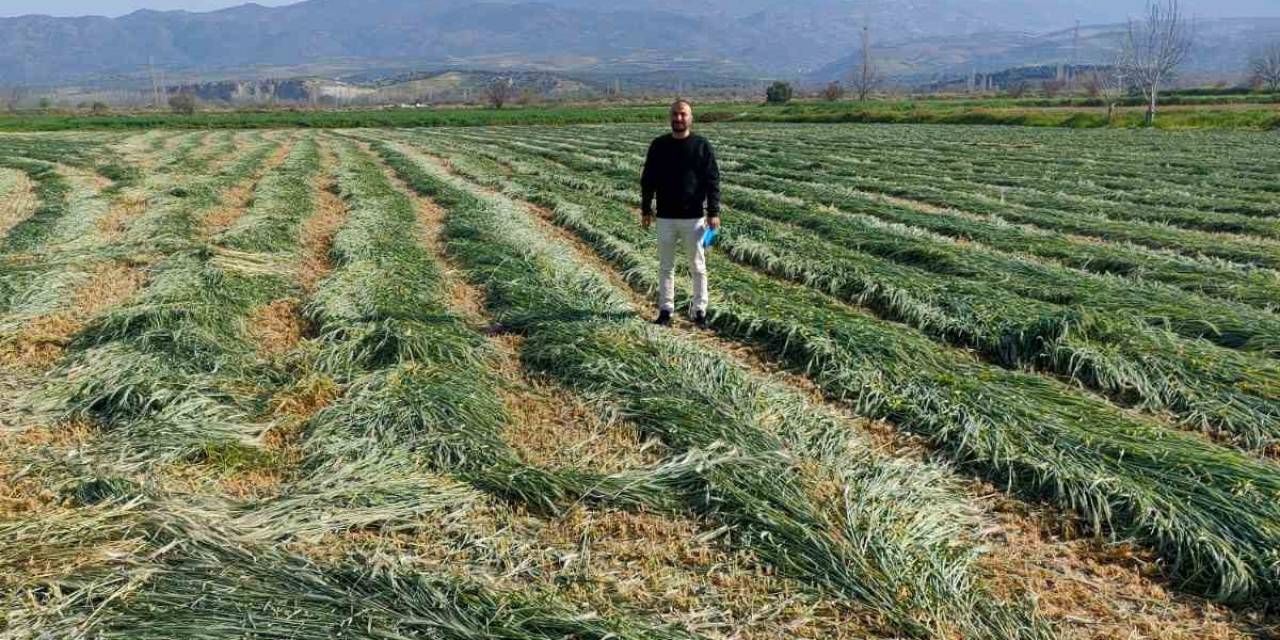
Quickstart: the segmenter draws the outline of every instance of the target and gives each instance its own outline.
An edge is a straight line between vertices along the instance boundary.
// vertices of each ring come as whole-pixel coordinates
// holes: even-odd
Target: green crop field
[[[717,148],[724,180],[724,239],[712,252],[709,327],[650,325],[657,278],[655,236],[638,225],[638,174],[654,124],[335,129],[118,130],[0,134],[0,600],[0,638],[549,638],[1268,638],[1280,630],[1280,140],[1274,132],[1034,129],[1007,127],[733,122],[699,126]]]

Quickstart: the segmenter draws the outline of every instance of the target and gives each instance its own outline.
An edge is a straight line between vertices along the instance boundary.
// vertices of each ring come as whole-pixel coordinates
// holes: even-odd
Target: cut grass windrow
[[[408,452],[432,469],[455,476],[495,495],[553,512],[580,499],[602,499],[614,504],[672,504],[661,476],[647,473],[602,477],[570,469],[550,471],[524,464],[501,436],[509,418],[497,393],[483,393],[500,385],[484,336],[453,314],[444,301],[446,293],[441,267],[419,242],[414,201],[396,189],[373,158],[348,142],[339,144],[339,186],[350,210],[346,225],[336,235],[331,253],[338,268],[319,285],[306,311],[319,330],[322,347],[316,364],[351,386],[343,398],[310,421],[305,441],[310,461],[352,460],[393,451]],[[389,457],[387,473],[393,473],[400,457]]]
[[[356,555],[321,564],[276,547],[262,545],[224,520],[177,503],[134,498],[85,507],[73,517],[56,518],[28,531],[0,525],[0,530],[24,549],[37,547],[84,561],[75,554],[113,543],[117,546],[82,572],[49,578],[4,600],[11,606],[6,623],[6,638],[80,637],[138,639],[182,637],[200,640],[247,638],[294,640],[438,638],[448,640],[495,638],[507,640],[683,640],[692,636],[672,627],[652,625],[624,617],[600,617],[539,596],[494,590],[468,581],[421,572],[404,561],[383,555]]]
[[[136,166],[152,166],[153,157],[123,148],[113,161],[115,179],[110,183],[73,165],[57,165],[71,186],[66,211],[52,226],[39,251],[17,257],[20,263],[2,276],[12,293],[0,319],[0,356],[26,368],[43,369],[59,358],[72,339],[90,319],[131,295],[148,276],[147,266],[161,257],[145,248],[118,243],[126,223],[144,213],[149,199],[158,199],[154,194],[204,178],[181,175],[167,175],[162,179],[150,179],[146,185],[137,185]]]
[[[13,226],[0,242],[0,259],[16,253],[33,251],[41,246],[55,224],[68,210],[67,200],[71,190],[70,183],[56,171],[55,164],[22,158],[0,157],[0,166],[24,171],[37,185],[36,194],[40,204],[31,216]],[[0,296],[4,293],[3,284],[0,284]]]
[[[763,188],[782,190],[839,206],[841,189],[827,189],[828,185],[837,185],[848,192],[868,191],[928,205],[999,218],[1007,223],[1030,225],[1044,229],[1110,243],[1130,243],[1158,250],[1171,251],[1190,258],[1207,257],[1236,264],[1274,270],[1280,267],[1280,250],[1277,241],[1205,232],[1175,231],[1160,225],[1095,220],[1081,215],[1018,207],[990,198],[931,195],[942,191],[924,186],[905,187],[889,185],[890,177],[878,179],[850,176],[834,176],[825,181],[814,176],[812,171],[775,169],[771,168],[749,179],[751,184]],[[859,193],[855,193],[851,199],[856,205]],[[1046,223],[1045,218],[1052,219],[1056,224]]]
[[[832,149],[821,143],[780,148],[778,139],[763,139],[746,142],[730,141],[729,146],[742,151],[754,168],[809,171],[808,175],[835,182],[852,177],[899,181],[910,186],[935,184],[948,177],[963,176],[964,182],[956,186],[955,193],[994,199],[1006,206],[1079,214],[1101,226],[1110,223],[1128,223],[1139,229],[1153,223],[1170,231],[1168,238],[1183,238],[1187,244],[1212,240],[1214,233],[1274,238],[1280,237],[1280,228],[1272,218],[1278,212],[1259,210],[1248,203],[1236,201],[1233,205],[1250,209],[1251,215],[1222,211],[1205,211],[1204,206],[1218,206],[1222,203],[1212,198],[1198,198],[1185,192],[1186,185],[1176,185],[1138,198],[1138,204],[1132,201],[1133,193],[1099,185],[1086,179],[1073,180],[1069,193],[1062,191],[1062,176],[1019,174],[1015,163],[960,161],[953,157],[910,157],[910,153],[888,155],[893,163],[870,163],[847,148],[843,157],[832,157]],[[1195,204],[1184,208],[1169,205],[1180,198]],[[1226,166],[1222,173],[1229,173],[1235,167]],[[1087,175],[1079,166],[1073,172]],[[1101,176],[1100,181],[1116,180]]]
[[[841,128],[714,126],[709,129],[730,163],[731,172],[769,173],[775,170],[802,172],[806,181],[857,184],[875,192],[887,187],[897,193],[920,192],[955,203],[965,199],[982,211],[994,208],[1034,217],[1051,228],[1062,213],[1076,217],[1070,221],[1083,235],[1132,237],[1140,243],[1182,251],[1274,260],[1276,245],[1263,239],[1277,237],[1276,205],[1264,195],[1271,189],[1249,175],[1271,155],[1268,146],[1255,140],[1230,153],[1220,146],[1221,157],[1206,158],[1192,137],[1172,137],[1148,152],[1163,158],[1158,166],[1123,150],[1124,134],[1108,134],[1110,141],[1066,139],[1042,132],[994,132],[972,127],[960,140],[939,136],[928,128],[845,127]],[[653,130],[610,128],[635,134],[629,143],[643,145]],[[1038,149],[1035,158],[1016,158],[1024,148]],[[602,142],[593,129],[585,129],[590,144]],[[1221,144],[1223,140],[1204,141],[1204,145]]]
[[[59,476],[81,477],[96,466],[113,474],[126,474],[161,463],[218,460],[233,466],[272,460],[256,440],[262,429],[262,393],[254,393],[274,383],[273,373],[256,364],[243,324],[252,308],[288,289],[287,273],[243,269],[244,264],[271,262],[268,253],[250,253],[249,238],[229,233],[222,246],[241,248],[232,262],[224,250],[183,252],[163,262],[143,297],[102,318],[79,335],[73,356],[45,390],[45,403],[66,419],[94,425],[105,434],[94,440],[81,467],[68,474],[46,464],[40,467],[42,483],[51,487]],[[283,496],[254,502],[208,504],[203,520],[236,526],[238,538],[263,543],[283,539],[310,539],[332,532],[428,515],[443,515],[459,505],[460,489],[435,476],[414,473],[407,468],[392,478],[366,474],[364,468],[336,463],[295,482]],[[263,250],[291,254],[300,222],[311,210],[310,186],[319,166],[315,142],[305,142],[256,186],[247,225],[281,229],[278,238]],[[99,494],[120,483],[101,479],[74,489],[75,494]],[[51,544],[45,535],[25,552]]]
[[[959,243],[899,225],[887,224],[870,215],[845,211],[843,198],[815,198],[815,193],[843,193],[840,185],[810,185],[797,192],[793,183],[773,178],[760,178],[748,182],[749,187],[767,189],[785,197],[761,197],[761,191],[731,187],[725,188],[725,204],[813,232],[832,242],[902,264],[999,288],[1020,296],[1053,304],[1084,307],[1094,314],[1130,315],[1190,338],[1202,338],[1223,346],[1280,357],[1280,316],[1241,304],[1205,299],[1168,286],[1066,269]],[[603,160],[541,145],[527,145],[515,139],[502,142],[515,153],[547,157],[572,169],[576,179],[594,184],[597,175],[610,175],[617,186],[635,194],[634,181],[639,169],[635,161]],[[861,200],[861,206],[880,206]],[[835,208],[812,207],[811,202]]]
[[[644,430],[663,439],[677,453],[664,465],[680,478],[688,508],[732,526],[742,540],[785,573],[809,581],[884,617],[889,627],[914,636],[1045,637],[1049,631],[1028,611],[990,599],[972,569],[975,554],[972,512],[940,470],[886,459],[873,453],[839,420],[791,393],[761,381],[723,357],[654,330],[635,317],[622,293],[542,236],[516,205],[499,197],[485,198],[428,164],[418,163],[386,144],[374,146],[409,185],[445,205],[447,247],[487,295],[487,304],[503,328],[526,337],[520,354],[525,365],[589,396],[605,399]],[[822,501],[812,492],[825,481],[830,490]]]
[[[723,261],[714,264],[715,284],[710,324],[722,333],[765,348],[794,369],[809,374],[827,393],[867,416],[885,418],[926,435],[964,463],[1009,486],[1042,496],[1078,513],[1098,531],[1137,538],[1163,554],[1172,573],[1185,587],[1228,602],[1265,601],[1280,591],[1280,525],[1280,470],[1275,466],[1134,417],[1051,380],[987,366],[938,345],[916,331],[870,318],[817,292],[783,284]],[[657,283],[652,237],[639,229],[629,208],[582,192],[569,198],[534,190],[528,196],[554,208],[557,222],[578,234],[618,267],[637,289],[651,295]]]
[[[152,251],[172,251],[190,247],[201,222],[194,213],[198,211],[207,211],[218,205],[224,191],[252,179],[262,168],[270,157],[279,147],[279,143],[258,140],[251,148],[213,175],[203,179],[179,181],[177,185],[162,190],[151,202],[146,214],[131,223],[124,236],[125,243]],[[179,165],[170,167],[170,171],[179,175],[201,175],[188,173]],[[163,171],[156,176],[165,177]]]
[[[70,186],[66,194],[65,209],[47,228],[39,247],[32,252],[11,257],[12,270],[6,270],[0,278],[11,293],[0,305],[6,317],[0,321],[0,331],[7,331],[19,324],[63,307],[76,289],[91,279],[92,273],[106,263],[105,246],[101,238],[94,233],[95,225],[107,212],[108,191],[114,188],[115,184],[105,188],[96,180],[73,167],[63,165],[58,168]]]
[[[311,184],[305,180],[314,176],[320,167],[319,147],[313,137],[297,142],[290,156],[279,170],[264,176],[257,187],[258,191],[271,194],[269,198],[255,196],[251,207],[215,240],[215,244],[237,251],[291,256],[297,250],[299,229],[305,217],[312,213],[312,206],[298,206],[311,200]]]
[[[101,226],[111,214],[101,192],[79,188],[70,191],[56,220],[49,221],[39,253],[0,273],[0,308],[11,316],[5,319],[6,328],[60,308],[72,297],[76,288],[90,278],[95,269],[110,261],[134,264],[153,260],[155,256],[182,250],[192,251],[194,243],[190,234],[196,215],[217,205],[228,189],[248,181],[260,170],[270,150],[269,145],[260,145],[214,175],[206,176],[164,172],[149,177],[141,189],[145,214],[130,221],[123,234],[103,234]]]
[[[768,218],[732,210],[733,230],[721,243],[733,259],[874,310],[883,317],[908,324],[946,342],[977,349],[987,357],[1004,366],[1034,368],[1061,375],[1125,401],[1151,410],[1172,412],[1188,427],[1220,433],[1250,448],[1264,449],[1280,442],[1280,368],[1274,360],[1246,354],[1196,340],[1184,340],[1162,329],[1130,318],[1023,298],[1000,288],[900,264],[838,245]],[[592,178],[563,179],[554,167],[508,163],[523,182],[544,191],[571,193]],[[469,176],[496,188],[507,182],[505,175],[472,171]],[[602,187],[585,189],[625,202],[634,194]]]
[[[994,215],[982,215],[952,210],[937,211],[928,206],[905,200],[884,202],[868,197],[865,205],[857,206],[857,195],[850,190],[839,206],[845,211],[868,214],[889,222],[910,226],[1006,252],[1032,255],[1070,267],[1094,273],[1121,276],[1131,279],[1159,282],[1205,296],[1242,303],[1273,312],[1280,311],[1280,303],[1276,299],[1276,292],[1280,287],[1280,278],[1274,270],[1249,268],[1213,260],[1195,260],[1165,252],[1114,243],[1103,243],[1008,222]]]
[[[435,539],[443,534],[438,524],[407,518],[412,492],[399,499],[389,479],[420,474],[416,464],[463,481],[510,504],[485,506],[505,514],[493,533],[450,533],[446,535],[483,536],[484,540],[444,550],[453,560],[449,566],[467,562],[465,572],[483,571],[490,564],[505,577],[518,576],[553,592],[593,593],[581,600],[602,611],[631,612],[638,602],[695,627],[719,628],[712,620],[724,614],[703,608],[702,599],[754,608],[735,599],[743,590],[776,589],[780,580],[745,551],[733,552],[749,567],[713,565],[674,556],[670,583],[659,577],[664,562],[650,558],[635,564],[625,539],[589,544],[585,538],[564,543],[582,556],[542,546],[512,554],[529,543],[521,539],[505,540],[510,529],[525,531],[530,522],[539,532],[572,531],[584,516],[604,528],[641,526],[633,545],[656,553],[677,542],[662,540],[668,527],[682,527],[697,534],[697,524],[683,520],[691,466],[710,462],[687,460],[652,468],[645,463],[611,469],[608,476],[585,470],[581,459],[547,469],[519,463],[515,455],[526,456],[514,407],[504,407],[502,400],[518,389],[501,390],[502,385],[525,383],[523,376],[507,377],[510,366],[490,357],[494,338],[480,339],[479,366],[432,360],[432,354],[414,355],[414,362],[342,372],[351,379],[344,397],[309,423],[303,441],[303,470],[295,489],[305,505],[315,479],[341,475],[354,504],[325,517],[353,518],[346,513],[374,500],[380,505],[354,512],[381,519],[371,525]],[[333,253],[339,261],[333,278],[321,283],[322,292],[351,264],[340,259],[344,253],[366,255],[353,238],[370,237],[352,233],[357,224],[391,232],[395,242],[380,245],[387,253],[432,256],[435,267],[443,267],[434,237],[424,237],[434,226],[434,216],[422,201],[406,197],[398,182],[386,183],[385,168],[347,147],[341,153],[339,184],[350,220]],[[402,281],[400,291],[407,297],[448,294],[436,302],[439,310],[425,318],[453,333],[459,326],[447,315],[481,322],[474,307],[460,303],[457,283],[443,272],[423,270]],[[788,586],[789,599],[826,599],[800,586]],[[361,299],[370,318],[392,307]],[[403,278],[404,273],[365,271],[359,278]],[[333,470],[349,463],[364,467],[356,484],[346,470]],[[516,516],[528,509],[555,514],[551,520]],[[637,580],[657,590],[637,593],[631,585]],[[818,614],[822,624],[832,624],[831,614]],[[703,591],[697,586],[706,583],[722,586]],[[719,550],[719,542],[695,542]],[[721,574],[731,575],[732,584],[721,582]],[[307,512],[323,512],[323,503]],[[477,334],[477,326],[462,327]]]
[[[1034,256],[1086,271],[1165,283],[1182,289],[1274,311],[1280,308],[1280,276],[1274,270],[1251,268],[1218,260],[1187,257],[1165,250],[1155,250],[1130,243],[1106,242],[1008,222],[995,214],[976,214],[853,189],[843,177],[824,181],[826,186],[842,186],[846,188],[816,193],[811,201],[828,202],[846,212],[869,215],[889,222],[902,224],[1010,253]],[[746,141],[731,143],[721,134],[718,149],[724,152],[728,184],[747,186],[758,175],[769,178],[768,170],[808,139],[802,131],[783,142],[769,139],[766,131],[750,130],[751,135],[765,138],[759,145]],[[572,141],[577,150],[589,149],[594,157],[633,160],[642,150],[619,143],[616,131],[609,139],[592,130]],[[855,148],[826,149],[823,162],[846,162],[859,168],[871,163],[870,156],[883,160],[885,153]],[[521,138],[551,146],[565,145],[564,141],[526,135]],[[893,182],[892,166],[898,163],[891,157],[884,181]],[[841,193],[839,202],[828,200],[833,193]],[[634,132],[638,144],[647,132]],[[965,172],[962,177],[970,180],[973,174]],[[1063,170],[1080,170],[1075,165]]]
[[[33,213],[39,202],[35,192],[35,184],[23,171],[7,168],[0,168],[0,238],[6,236],[11,228],[26,219]]]
[[[63,163],[79,167],[88,167],[100,166],[105,160],[109,165],[109,157],[104,158],[104,151],[107,146],[121,139],[121,136],[111,135],[56,135],[10,136],[0,137],[0,156],[20,156],[51,163]]]
[[[16,520],[0,525],[0,560],[6,580],[19,579],[18,589],[6,590],[6,631],[17,637],[241,637],[397,637],[402,633],[461,638],[500,633],[513,638],[605,637],[685,638],[685,633],[622,619],[596,619],[546,601],[386,565],[380,558],[348,558],[324,567],[280,550],[277,542],[314,540],[329,533],[372,527],[394,530],[457,517],[478,502],[474,490],[417,468],[404,456],[386,450],[355,460],[318,460],[278,496],[242,503],[163,493],[99,473],[130,474],[139,448],[149,464],[198,455],[250,460],[255,456],[254,423],[261,407],[236,389],[267,382],[252,360],[242,324],[247,311],[285,287],[287,274],[246,271],[239,267],[254,250],[287,255],[295,251],[298,224],[309,214],[313,177],[318,167],[316,144],[305,142],[257,185],[252,207],[218,243],[241,252],[231,264],[220,249],[170,257],[140,299],[100,321],[80,336],[78,353],[62,373],[72,380],[62,407],[73,417],[90,418],[113,435],[93,443],[93,451],[118,453],[117,459],[81,458],[70,478],[95,470],[98,477],[65,487],[81,510],[41,514],[42,522]],[[39,476],[49,482],[59,474],[48,468]],[[268,595],[273,605],[263,610],[261,598]]]
[[[263,427],[253,417],[261,412],[261,400],[254,392],[270,384],[270,376],[253,362],[255,354],[244,323],[251,310],[289,291],[288,274],[246,271],[218,264],[219,252],[210,247],[180,250],[156,266],[148,286],[132,300],[97,319],[75,337],[69,357],[43,392],[45,408],[68,419],[92,422],[109,434],[102,451],[121,451],[132,464],[145,465],[188,458],[212,447],[254,447]],[[298,191],[280,187],[290,179],[275,178],[258,185],[254,208],[273,213],[285,208],[308,210],[311,202],[297,199]],[[154,214],[191,232],[197,227],[193,218],[217,201],[220,177],[213,180],[207,202],[179,202]],[[315,168],[315,149],[301,144],[277,173],[307,185]],[[266,156],[249,154],[255,160],[230,175],[247,177]],[[176,247],[193,242],[175,230],[168,239]]]

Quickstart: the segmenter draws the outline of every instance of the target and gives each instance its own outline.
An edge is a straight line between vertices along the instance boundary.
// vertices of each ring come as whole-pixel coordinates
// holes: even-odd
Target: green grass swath
[[[1116,411],[1099,401],[1042,378],[993,368],[939,347],[919,333],[861,315],[816,293],[781,284],[722,262],[714,266],[719,299],[713,300],[712,325],[726,334],[766,347],[794,368],[809,373],[828,393],[867,415],[886,418],[925,434],[959,459],[1011,485],[1039,493],[1065,507],[1075,509],[1099,529],[1138,538],[1163,553],[1185,587],[1225,600],[1265,599],[1280,590],[1280,578],[1274,569],[1280,544],[1280,471],[1274,466]],[[646,294],[655,290],[656,270],[650,239],[637,228],[628,209],[580,195],[593,212],[549,194],[537,194],[557,202],[556,218],[620,267],[629,281]]]
[[[449,208],[446,230],[449,249],[487,291],[488,302],[504,327],[525,334],[524,363],[584,392],[614,401],[623,413],[685,455],[670,464],[684,468],[692,508],[742,529],[743,539],[787,573],[812,581],[884,615],[895,628],[919,636],[955,632],[971,637],[1034,637],[1046,631],[1024,612],[993,602],[977,583],[971,567],[975,549],[953,544],[972,535],[964,504],[946,490],[945,477],[929,469],[882,460],[856,444],[837,422],[791,395],[762,385],[718,355],[689,347],[644,325],[630,313],[620,293],[549,245],[509,202],[480,199],[442,176],[431,174],[387,145],[375,147],[415,187]],[[818,505],[800,482],[798,468],[805,459],[837,464],[835,481],[845,488],[841,505]]]
[[[899,264],[828,241],[799,229],[748,213],[731,211],[734,231],[723,239],[724,250],[733,258],[777,276],[796,281],[872,309],[887,319],[904,322],[948,342],[978,349],[989,358],[1005,366],[1032,367],[1068,377],[1130,403],[1161,411],[1171,411],[1192,428],[1222,432],[1253,448],[1266,448],[1280,439],[1280,369],[1274,361],[1197,341],[1185,341],[1165,330],[1124,316],[1024,298],[995,286]],[[557,166],[512,164],[522,182],[546,191],[599,193],[624,202],[634,194],[592,185],[592,180],[574,176],[564,177]],[[473,170],[470,176],[500,189],[508,180]]]

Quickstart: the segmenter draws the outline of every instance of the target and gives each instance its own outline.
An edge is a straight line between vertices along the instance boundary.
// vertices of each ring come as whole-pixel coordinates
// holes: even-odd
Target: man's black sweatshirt
[[[678,139],[669,134],[655,139],[649,147],[641,179],[642,189],[642,212],[652,214],[652,196],[657,195],[657,214],[658,218],[698,219],[704,216],[704,201],[706,206],[705,215],[718,217],[720,210],[719,170],[711,144],[703,137],[693,134],[683,139]]]

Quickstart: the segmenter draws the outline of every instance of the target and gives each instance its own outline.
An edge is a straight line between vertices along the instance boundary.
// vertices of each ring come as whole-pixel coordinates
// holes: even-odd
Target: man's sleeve
[[[646,215],[653,215],[652,203],[656,189],[656,174],[657,170],[655,158],[656,140],[649,145],[644,166],[642,172],[641,181],[642,201],[641,205],[642,213]]]
[[[704,178],[706,186],[707,200],[707,216],[717,218],[720,214],[720,178],[718,165],[712,145],[708,142],[706,146],[706,157],[704,171]]]

